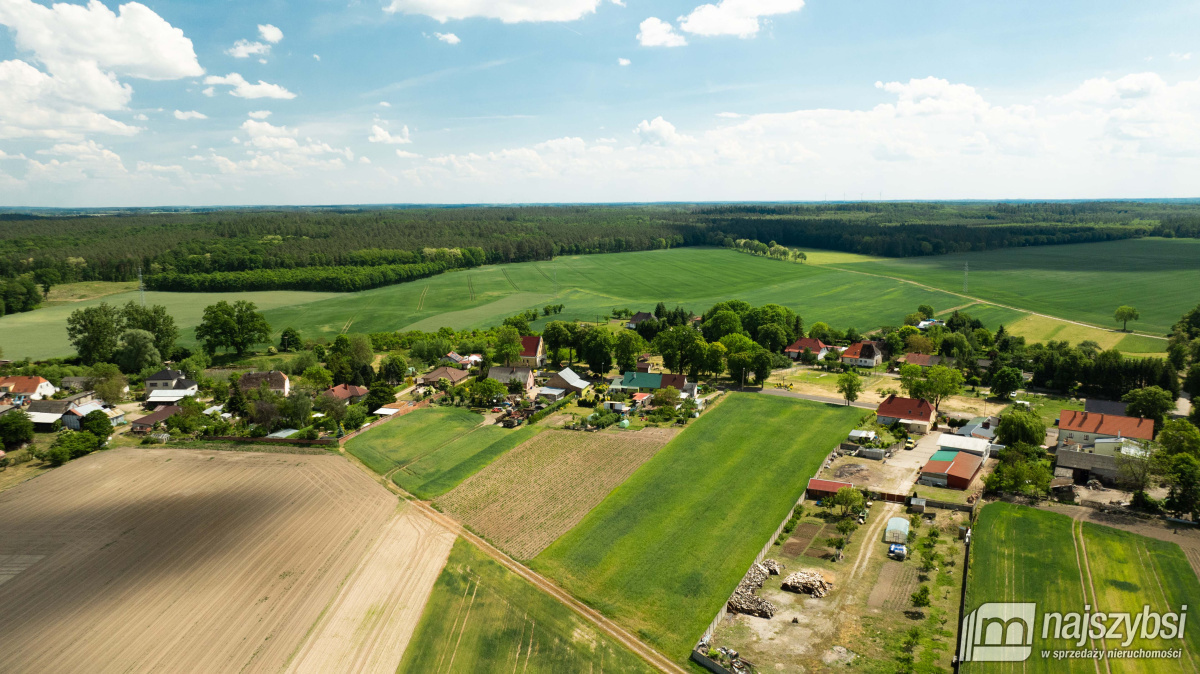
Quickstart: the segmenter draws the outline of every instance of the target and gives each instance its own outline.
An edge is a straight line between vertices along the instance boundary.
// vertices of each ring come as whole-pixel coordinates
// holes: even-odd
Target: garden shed
[[[884,541],[887,543],[900,543],[902,544],[907,542],[910,525],[909,521],[905,518],[901,517],[894,517],[889,519],[885,532]]]

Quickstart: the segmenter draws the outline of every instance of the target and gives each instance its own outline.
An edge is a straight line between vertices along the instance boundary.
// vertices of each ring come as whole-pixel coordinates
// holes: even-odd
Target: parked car
[[[915,442],[912,438],[908,438],[905,443],[905,450],[913,450],[915,447]]]

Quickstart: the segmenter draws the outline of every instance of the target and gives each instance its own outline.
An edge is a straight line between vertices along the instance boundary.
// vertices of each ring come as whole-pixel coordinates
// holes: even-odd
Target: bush
[[[319,437],[319,433],[315,427],[308,427],[300,432],[297,437],[303,440],[317,440]]]
[[[570,403],[575,396],[572,392],[562,399],[554,403],[530,416],[526,423],[531,425],[536,423]],[[580,401],[582,406],[582,401]]]
[[[1163,509],[1163,502],[1148,495],[1146,492],[1140,490],[1133,493],[1131,505],[1134,509],[1153,514],[1161,513]]]
[[[362,426],[366,419],[367,415],[367,411],[361,403],[352,405],[347,408],[346,414],[343,420],[343,424],[347,432],[356,430]]]

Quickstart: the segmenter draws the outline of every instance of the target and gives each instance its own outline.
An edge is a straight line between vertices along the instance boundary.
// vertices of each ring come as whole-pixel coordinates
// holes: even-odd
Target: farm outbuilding
[[[855,486],[851,483],[813,478],[808,481],[807,493],[810,498],[819,499],[829,498],[835,495],[839,489],[848,487],[852,488]]]
[[[906,518],[900,517],[894,517],[889,519],[885,532],[884,538],[884,542],[902,544],[907,542],[910,527],[910,523]]]

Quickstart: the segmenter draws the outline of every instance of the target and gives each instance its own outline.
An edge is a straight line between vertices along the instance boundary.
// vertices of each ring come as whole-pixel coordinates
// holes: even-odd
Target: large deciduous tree
[[[121,336],[121,343],[115,355],[117,363],[123,372],[132,374],[140,372],[148,368],[161,366],[163,358],[155,344],[155,336],[150,332],[140,329],[126,330]]]
[[[992,396],[996,398],[1007,399],[1024,384],[1021,372],[1017,368],[1011,367],[1004,367],[997,371],[992,377],[990,385]]]
[[[270,326],[265,317],[252,302],[240,300],[231,305],[227,301],[223,300],[205,308],[201,322],[195,329],[196,336],[207,353],[212,356],[220,348],[233,349],[239,357],[256,344],[268,341],[270,337]]]
[[[615,339],[612,333],[604,327],[596,327],[586,332],[581,338],[578,350],[580,357],[588,366],[591,371],[600,375],[604,375],[612,368],[613,362],[612,354],[615,344]]]
[[[118,345],[118,339],[124,327],[124,322],[118,309],[103,302],[96,306],[79,309],[71,313],[67,320],[67,331],[69,339],[84,364],[90,365],[100,362],[111,362]]]
[[[142,306],[131,301],[121,310],[125,329],[145,330],[154,336],[154,344],[163,358],[171,359],[179,333],[174,320],[167,312],[166,308],[161,305]]]
[[[1002,415],[996,429],[996,440],[998,444],[1009,446],[1020,444],[1035,446],[1040,446],[1045,442],[1046,432],[1046,424],[1042,417],[1033,411],[1014,407]]]
[[[1131,390],[1123,396],[1122,400],[1127,403],[1126,412],[1129,415],[1153,420],[1157,428],[1162,428],[1165,415],[1175,408],[1175,399],[1171,393],[1157,386],[1150,386],[1144,388]]]
[[[848,371],[839,375],[837,382],[837,389],[843,396],[846,401],[847,406],[858,399],[859,395],[863,389],[863,384],[861,379],[854,371]]]
[[[1123,305],[1117,308],[1114,313],[1114,320],[1122,323],[1122,330],[1128,331],[1127,325],[1130,320],[1135,321],[1139,319],[1140,315],[1137,309],[1131,306]]]
[[[521,337],[517,329],[511,326],[504,326],[498,329],[496,336],[496,342],[493,353],[496,362],[509,366],[513,363],[519,361],[523,348]]]
[[[642,337],[632,330],[625,330],[616,336],[614,347],[614,353],[617,369],[622,372],[631,371],[635,369],[639,355],[647,351],[650,347]]]

